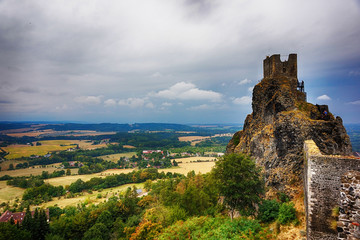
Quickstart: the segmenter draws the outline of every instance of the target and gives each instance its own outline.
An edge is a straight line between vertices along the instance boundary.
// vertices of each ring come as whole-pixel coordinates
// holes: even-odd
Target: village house
[[[7,210],[1,215],[0,220],[0,222],[9,222],[11,218],[14,220],[15,224],[17,224],[17,223],[21,224],[25,216],[26,212],[16,212],[14,213],[8,210]],[[45,211],[47,218],[48,223],[50,218],[49,213],[49,209],[46,209]],[[31,211],[31,215],[34,216],[35,211]]]

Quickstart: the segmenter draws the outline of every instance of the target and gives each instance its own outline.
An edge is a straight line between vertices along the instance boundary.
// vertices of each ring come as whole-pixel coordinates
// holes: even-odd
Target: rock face
[[[243,130],[234,134],[227,147],[227,152],[244,152],[254,157],[258,165],[263,166],[267,185],[282,191],[292,185],[298,185],[302,183],[303,173],[303,149],[304,141],[311,139],[316,143],[322,153],[327,154],[332,154],[349,155],[352,151],[350,140],[343,125],[340,116],[335,118],[328,110],[326,105],[314,105],[306,102],[306,96],[303,85],[297,80],[297,58],[296,54],[290,54],[288,61],[281,62],[280,55],[275,55],[268,57],[264,60],[264,79],[254,87],[252,101],[252,105],[253,113],[247,116],[244,125]]]

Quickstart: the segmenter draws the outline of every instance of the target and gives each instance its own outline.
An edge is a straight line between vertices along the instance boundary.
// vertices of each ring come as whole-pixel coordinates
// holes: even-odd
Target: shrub
[[[291,201],[290,200],[290,198],[283,192],[279,192],[278,194],[279,200],[283,203]]]
[[[258,219],[262,222],[266,223],[267,222],[271,222],[277,219],[279,214],[279,203],[275,200],[263,200],[261,205],[259,205],[259,210]]]
[[[202,216],[200,217],[193,217],[188,219],[184,222],[180,221],[168,227],[159,235],[157,239],[164,239],[169,240],[174,239],[202,239],[206,240],[211,239],[247,239],[251,240],[260,239],[274,239],[271,233],[270,233],[260,225],[257,221],[249,219],[243,218],[237,218],[232,220],[226,217],[217,216],[217,217]]]
[[[287,224],[291,222],[296,219],[296,211],[292,202],[288,203],[282,203],[279,209],[279,214],[278,219],[281,224]]]

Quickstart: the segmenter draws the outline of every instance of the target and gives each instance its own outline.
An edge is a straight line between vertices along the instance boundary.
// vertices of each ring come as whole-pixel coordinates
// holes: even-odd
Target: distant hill
[[[50,129],[56,131],[86,130],[90,131],[105,132],[125,132],[138,131],[142,132],[151,131],[181,131],[201,133],[212,131],[220,133],[225,132],[235,132],[242,128],[242,126],[238,124],[228,124],[226,125],[222,124],[200,125],[190,125],[167,123],[140,123],[128,124],[106,123],[95,124],[71,123],[49,123],[49,124],[30,122],[32,123],[6,122],[0,122],[0,131],[19,129],[36,128],[36,130],[43,130]]]

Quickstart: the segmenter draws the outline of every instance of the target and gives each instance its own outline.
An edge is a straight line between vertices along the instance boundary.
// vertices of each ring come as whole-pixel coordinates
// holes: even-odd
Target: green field
[[[113,154],[101,156],[98,158],[100,158],[107,161],[111,161],[116,163],[121,157],[126,157],[130,158],[135,155],[136,155],[136,152],[129,152],[127,153],[123,153]]]
[[[75,146],[72,141],[66,140],[48,140],[46,141],[38,141],[42,144],[39,146],[35,146],[36,142],[33,143],[34,146],[26,145],[18,145],[18,144],[5,147],[1,148],[4,150],[10,153],[4,158],[9,159],[16,159],[22,157],[29,157],[33,155],[40,155],[38,156],[44,155],[51,152],[67,150],[67,149],[75,147]]]

